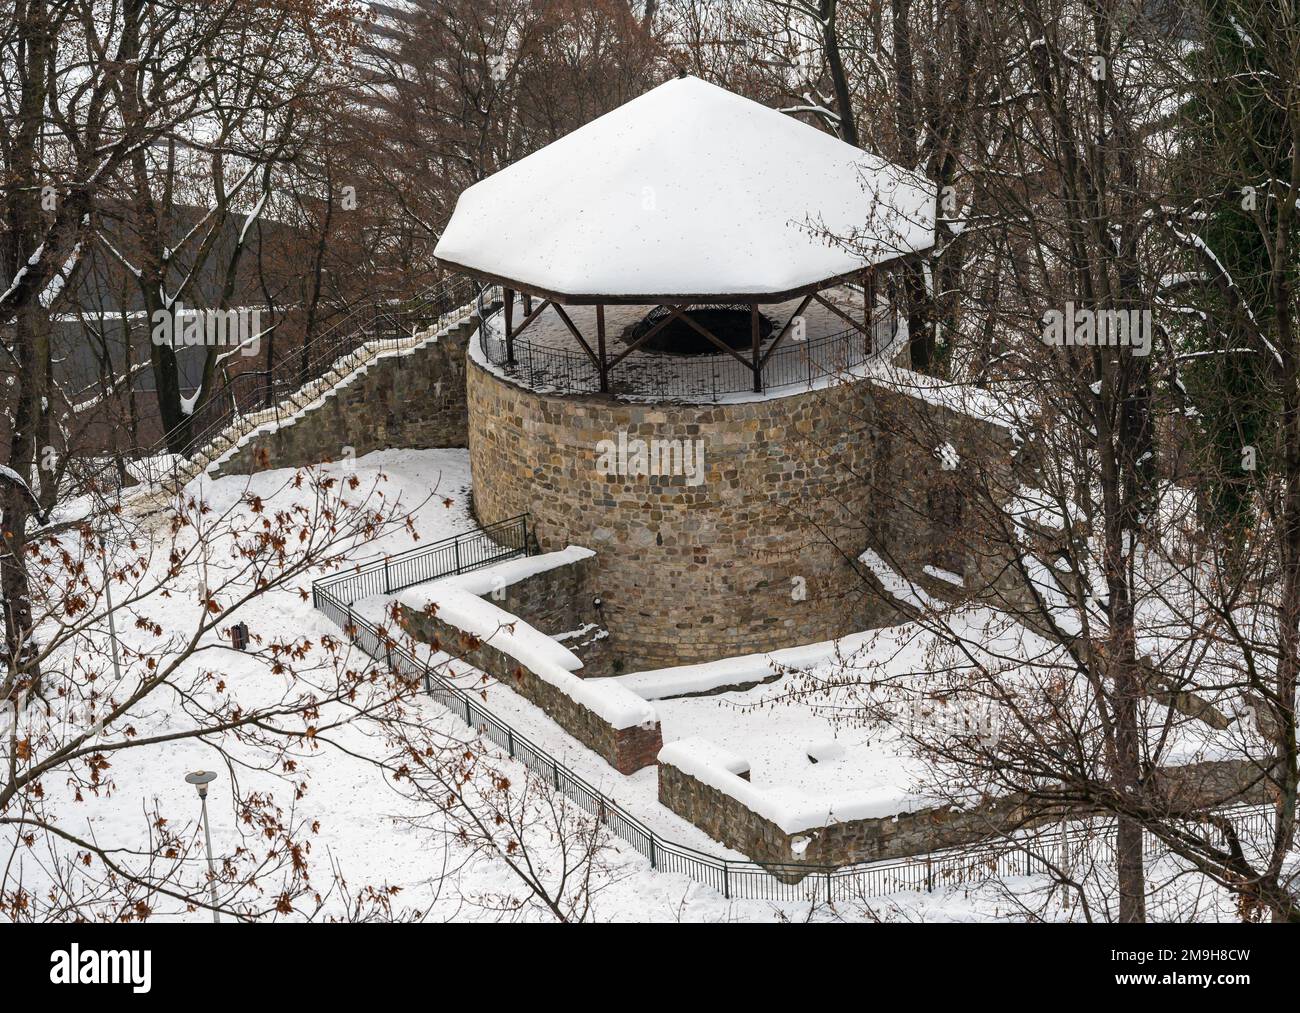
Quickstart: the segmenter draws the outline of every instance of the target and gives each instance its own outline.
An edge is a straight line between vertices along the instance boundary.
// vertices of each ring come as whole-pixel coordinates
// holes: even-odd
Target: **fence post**
[[[649,858],[652,869],[657,869],[657,860],[656,839],[652,832],[648,836],[650,853]]]
[[[385,594],[391,593],[391,587],[389,569],[389,562],[387,558],[384,559],[384,572]]]
[[[867,342],[866,353],[869,358],[875,351],[876,283],[875,271],[873,267],[864,272],[863,286],[864,290],[864,321],[867,331]]]
[[[507,725],[508,753],[511,759],[515,758],[514,744],[513,729]]]
[[[460,575],[461,572],[460,542],[459,538],[455,538],[453,541],[455,561],[455,572]]]
[[[723,875],[724,897],[726,899],[730,899],[729,878],[729,862],[723,859]]]
[[[828,867],[826,874],[826,899],[828,904],[832,903],[832,874],[830,869]]]

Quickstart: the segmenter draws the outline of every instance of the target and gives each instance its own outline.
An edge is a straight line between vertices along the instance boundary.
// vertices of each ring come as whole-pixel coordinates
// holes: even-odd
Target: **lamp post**
[[[114,672],[115,685],[120,684],[122,679],[118,642],[115,624],[115,611],[111,594],[111,585],[112,577],[109,571],[109,560],[107,547],[105,539],[100,535],[100,548],[103,555],[104,583],[105,597],[110,638],[111,654]]]
[[[209,825],[206,804],[209,783],[216,779],[217,773],[210,771],[195,771],[185,775],[185,781],[195,786],[201,801],[202,815],[205,836],[210,895],[214,923],[220,923],[215,885],[215,874]]]

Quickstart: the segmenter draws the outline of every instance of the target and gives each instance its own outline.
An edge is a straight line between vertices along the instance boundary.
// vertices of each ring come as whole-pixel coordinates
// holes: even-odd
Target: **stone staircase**
[[[329,402],[342,388],[383,359],[408,355],[432,341],[465,338],[479,327],[479,311],[473,302],[442,315],[428,326],[400,339],[385,337],[364,342],[329,365],[326,371],[271,407],[258,411],[243,413],[188,458],[173,457],[165,462],[152,461],[133,496],[124,497],[123,506],[138,514],[149,514],[165,507],[193,480],[216,469],[256,435],[300,422]]]

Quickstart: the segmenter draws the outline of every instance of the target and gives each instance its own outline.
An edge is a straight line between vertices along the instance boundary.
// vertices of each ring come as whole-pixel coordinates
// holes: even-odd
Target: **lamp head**
[[[208,786],[217,776],[216,772],[208,771],[194,771],[185,775],[185,782],[195,786],[201,799],[206,798]]]

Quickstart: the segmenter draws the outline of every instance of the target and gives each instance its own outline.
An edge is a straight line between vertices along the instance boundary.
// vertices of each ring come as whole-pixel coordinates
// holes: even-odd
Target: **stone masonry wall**
[[[754,861],[834,866],[916,855],[978,841],[1033,822],[1023,805],[1015,799],[991,802],[962,812],[940,807],[872,819],[847,821],[789,834],[735,798],[663,761],[658,764],[658,801],[723,844],[750,856]],[[1248,764],[1226,761],[1201,763],[1161,771],[1159,784],[1173,805],[1189,807],[1261,802],[1267,798],[1256,769]]]
[[[601,677],[617,674],[612,643],[603,627],[604,617],[592,604],[599,593],[599,562],[597,556],[588,558],[531,576],[502,587],[491,596],[492,604],[523,619],[535,628],[554,636],[590,628],[584,636],[567,638],[562,643],[583,660],[583,667],[573,674],[583,678]]]
[[[576,629],[587,623],[598,622],[592,606],[597,570],[597,558],[591,556],[526,577],[493,591],[489,597],[494,605],[524,620],[534,627],[551,635]]]
[[[215,475],[248,474],[268,468],[294,468],[342,458],[345,447],[352,447],[356,456],[391,447],[422,449],[467,446],[464,369],[466,344],[473,326],[462,325],[407,353],[379,358],[349,383],[330,392],[322,403],[277,430],[253,438],[213,471]]]
[[[924,562],[953,563],[940,549],[951,532],[942,495],[936,501],[927,481],[958,493],[968,474],[941,471],[930,436],[910,441],[903,435],[916,432],[909,413],[920,412],[937,437],[956,445],[962,460],[1007,484],[1011,470],[1008,432],[865,381],[734,405],[634,404],[599,396],[546,395],[523,390],[470,359],[467,370],[470,451],[476,514],[485,522],[529,511],[544,551],[580,543],[599,553],[599,587],[614,649],[628,670],[684,664],[813,642],[899,621],[897,611],[881,595],[867,593],[856,557],[868,546],[883,545],[887,558],[906,561],[918,574]],[[629,477],[600,471],[601,441],[617,441],[621,433],[630,439],[702,440],[704,480],[692,485],[687,475]]]
[[[509,655],[427,612],[419,612],[402,605],[399,617],[405,629],[416,638],[463,659],[496,679],[539,707],[564,730],[603,758],[620,773],[629,774],[654,763],[663,743],[660,726],[616,728],[536,674]]]
[[[659,802],[718,841],[760,862],[833,866],[914,855],[986,839],[1000,828],[1014,826],[1021,813],[1012,805],[962,812],[933,808],[876,819],[850,821],[790,834],[736,799],[669,764],[660,762],[658,769],[658,794]]]

